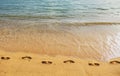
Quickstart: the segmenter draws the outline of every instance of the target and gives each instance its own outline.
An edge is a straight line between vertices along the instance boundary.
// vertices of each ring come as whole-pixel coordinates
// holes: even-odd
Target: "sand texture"
[[[106,61],[113,58],[120,57],[120,47],[119,49],[120,43],[120,25],[116,23],[102,22],[88,23],[80,22],[82,23],[73,22],[75,23],[52,22],[44,22],[34,21],[10,20],[0,20],[0,49],[10,52],[27,52],[37,54],[52,55],[57,56],[55,55],[71,56],[75,56],[83,59],[84,58],[88,58],[101,61]]]
[[[40,55],[25,53],[19,53],[0,51],[0,58],[1,56],[0,63],[0,76],[120,76],[120,63],[118,63],[112,62],[114,63],[106,62],[100,62],[93,60],[87,59],[85,60],[73,57],[57,56],[53,57],[45,55],[44,56]],[[112,61],[120,61],[120,58],[119,58],[111,60]]]

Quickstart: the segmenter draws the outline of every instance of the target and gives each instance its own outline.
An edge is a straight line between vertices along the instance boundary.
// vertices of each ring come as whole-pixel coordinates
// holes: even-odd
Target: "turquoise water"
[[[11,19],[38,19],[38,20],[42,19],[59,20],[63,20],[80,21],[114,21],[119,21],[120,19],[120,0],[0,0],[0,19],[4,18]]]

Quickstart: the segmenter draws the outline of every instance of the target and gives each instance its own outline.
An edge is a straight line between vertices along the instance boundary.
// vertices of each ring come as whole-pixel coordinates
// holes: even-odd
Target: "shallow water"
[[[113,58],[120,57],[120,47],[119,49],[120,43],[120,24],[110,24],[106,25],[99,23],[98,23],[94,25],[82,23],[67,23],[57,22],[53,22],[45,23],[47,22],[29,21],[0,21],[0,49],[8,51],[21,52],[30,52],[38,54],[46,54],[54,56],[58,55],[62,55],[73,56],[83,58],[89,58],[97,60],[105,61],[110,59]]]

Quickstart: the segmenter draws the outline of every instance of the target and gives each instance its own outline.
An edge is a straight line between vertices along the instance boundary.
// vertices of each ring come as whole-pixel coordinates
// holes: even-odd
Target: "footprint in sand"
[[[24,60],[29,60],[29,61],[33,58],[29,56],[25,56],[21,58]]]
[[[45,64],[52,64],[52,61],[43,61],[40,63]]]
[[[72,60],[65,60],[67,61],[63,61],[63,63],[76,63]]]
[[[2,60],[9,60],[11,58],[9,57],[1,57]]]
[[[119,61],[113,60],[115,61],[110,61],[110,64],[120,64],[120,61]]]
[[[88,63],[89,66],[94,66],[94,64],[92,63]]]
[[[100,64],[98,63],[88,63],[89,66],[100,66]]]

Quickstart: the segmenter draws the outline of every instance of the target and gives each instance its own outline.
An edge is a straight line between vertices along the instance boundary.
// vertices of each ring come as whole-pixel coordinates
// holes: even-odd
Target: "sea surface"
[[[120,19],[120,0],[0,0],[0,18],[4,18],[19,19],[33,19],[37,20],[42,19],[59,20],[66,21],[99,21],[119,21]]]
[[[93,59],[101,61],[106,61],[111,59],[112,58],[120,57],[120,0],[0,0],[0,50],[3,50],[11,52],[22,52],[35,53],[41,55],[41,54],[54,56],[59,55],[72,56],[87,59]]]

